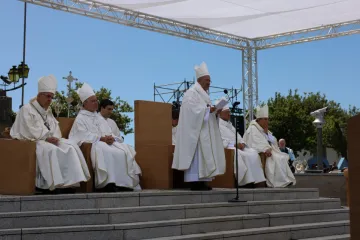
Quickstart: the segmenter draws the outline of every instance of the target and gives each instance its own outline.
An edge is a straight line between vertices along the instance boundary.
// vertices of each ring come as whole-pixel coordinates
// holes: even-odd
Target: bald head
[[[280,139],[279,142],[279,147],[281,148],[285,148],[286,144],[285,139]]]

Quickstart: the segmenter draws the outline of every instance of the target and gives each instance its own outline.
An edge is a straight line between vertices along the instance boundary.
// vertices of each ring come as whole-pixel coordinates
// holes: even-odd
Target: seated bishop
[[[79,146],[83,143],[92,143],[91,154],[92,163],[95,173],[95,187],[100,191],[114,192],[115,191],[131,191],[134,189],[139,188],[139,176],[141,172],[140,168],[134,159],[135,151],[126,144],[121,144],[122,139],[121,139],[113,134],[111,129],[102,116],[97,113],[98,107],[98,100],[93,90],[88,84],[84,83],[82,87],[78,89],[78,94],[83,105],[75,120],[69,135],[69,138],[75,141]]]
[[[263,153],[266,157],[266,162],[264,168],[265,176],[267,180],[267,187],[285,187],[296,184],[295,178],[291,170],[288,165],[289,155],[280,151],[279,146],[278,148],[277,140],[268,129],[268,125],[269,121],[268,116],[268,106],[266,105],[262,107],[257,107],[256,116],[256,120],[252,120],[249,126],[244,135],[244,139],[246,144],[250,147],[254,149],[259,153]]]
[[[15,139],[24,140],[36,141],[36,187],[43,192],[62,193],[73,192],[73,187],[78,187],[80,182],[87,182],[90,178],[90,174],[86,162],[82,153],[77,145],[71,141],[62,138],[58,122],[53,115],[50,105],[57,88],[57,79],[52,75],[38,79],[38,93],[37,97],[31,100],[29,104],[24,105],[20,110],[12,127],[10,133],[11,137]]]
[[[266,187],[266,181],[259,156],[257,152],[253,149],[248,147],[238,132],[237,134],[237,142],[238,164],[238,178],[237,176],[239,186],[251,186],[254,184],[255,187]],[[225,106],[222,110],[220,114],[219,125],[221,135],[223,142],[224,148],[234,149],[236,144],[235,128],[230,121],[230,110],[228,106]],[[234,154],[234,174],[236,174],[236,158],[236,154]]]

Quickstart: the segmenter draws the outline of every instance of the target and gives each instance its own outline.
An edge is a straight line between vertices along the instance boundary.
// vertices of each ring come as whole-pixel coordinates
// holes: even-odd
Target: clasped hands
[[[55,145],[58,145],[59,141],[59,139],[55,137],[49,137],[45,140],[48,142]]]
[[[272,156],[271,149],[269,149],[264,152],[264,153],[266,157],[271,157]]]
[[[100,141],[102,141],[108,144],[108,145],[112,145],[114,143],[115,139],[110,135],[108,136],[102,137],[101,136]]]

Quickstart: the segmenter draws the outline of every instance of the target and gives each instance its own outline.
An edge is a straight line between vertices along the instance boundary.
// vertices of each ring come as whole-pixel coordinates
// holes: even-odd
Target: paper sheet
[[[216,110],[219,110],[225,107],[228,103],[229,102],[225,99],[227,98],[222,97],[224,98],[221,98],[220,100],[215,107],[216,107]]]

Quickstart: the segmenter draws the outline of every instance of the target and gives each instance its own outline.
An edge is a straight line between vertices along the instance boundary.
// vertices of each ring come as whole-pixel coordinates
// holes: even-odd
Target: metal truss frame
[[[250,46],[248,48],[242,51],[242,75],[243,97],[243,107],[244,113],[247,117],[244,117],[244,124],[246,127],[247,121],[251,121],[254,117],[254,110],[253,112],[254,107],[258,105],[258,73],[257,54],[257,50]]]
[[[152,31],[179,37],[217,45],[240,50],[246,46],[246,41],[249,39],[197,26],[184,23],[177,21],[135,11],[109,4],[105,4],[92,0],[20,0],[37,5],[67,12],[73,13],[120,24],[128,26]]]
[[[360,18],[359,20],[327,25],[322,26],[313,28],[296,31],[285,33],[273,35],[265,37],[257,38],[252,39],[254,43],[254,47],[258,50],[271,48],[290,45],[320,40],[338,37],[351,35],[356,34],[360,34]]]
[[[183,96],[186,91],[195,83],[195,79],[191,81],[187,81],[186,79],[182,82],[172,83],[168,84],[156,85],[154,82],[154,101],[156,101],[157,97],[161,99],[164,103],[172,103],[176,102],[180,104],[181,102],[180,100]],[[227,90],[227,96],[230,102],[237,101],[238,94],[243,90],[241,89],[237,89],[232,87],[230,88],[226,88],[215,86],[210,86],[209,92],[210,96],[213,94],[221,93],[225,94],[223,90]],[[167,98],[166,100],[166,96],[168,96]],[[216,99],[211,99],[214,100]]]
[[[243,51],[242,56],[243,63],[242,64],[243,71],[242,75],[243,91],[243,111],[248,114],[249,120],[254,119],[253,109],[258,103],[257,50],[265,49],[302,43],[332,38],[356,34],[360,34],[360,19],[352,21],[327,25],[285,33],[251,39],[230,34],[176,21],[123,8],[109,4],[105,4],[92,0],[19,0],[26,2],[54,9],[77,14],[138,28],[162,33],[183,38],[226,47]]]

